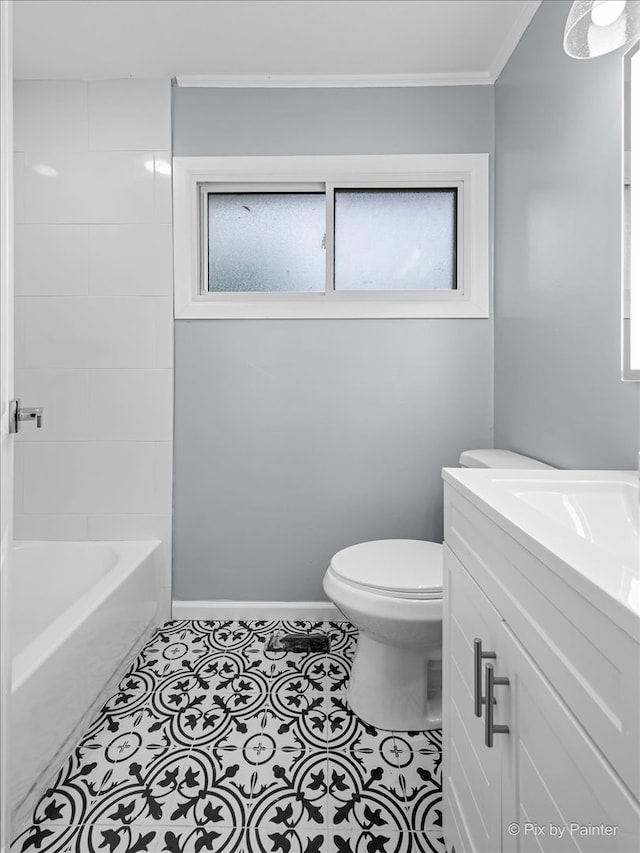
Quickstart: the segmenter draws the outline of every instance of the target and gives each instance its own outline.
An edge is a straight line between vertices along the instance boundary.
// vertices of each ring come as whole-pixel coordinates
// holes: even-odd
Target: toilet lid
[[[442,545],[420,540],[396,539],[367,542],[345,548],[336,554],[331,561],[331,567],[338,576],[349,583],[373,589],[388,594],[411,598],[412,594],[417,598],[442,597]]]

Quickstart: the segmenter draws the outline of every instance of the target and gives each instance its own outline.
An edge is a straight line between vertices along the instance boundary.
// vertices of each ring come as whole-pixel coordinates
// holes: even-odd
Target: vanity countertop
[[[591,602],[640,643],[640,547],[638,533],[640,510],[637,472],[614,471],[512,470],[444,468],[442,474],[444,482],[461,494],[525,548],[572,585],[577,592]]]

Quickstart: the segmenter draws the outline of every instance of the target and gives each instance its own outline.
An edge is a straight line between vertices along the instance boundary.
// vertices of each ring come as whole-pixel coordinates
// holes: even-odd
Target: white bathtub
[[[159,541],[133,541],[129,542],[16,542],[9,563],[9,625],[12,660],[12,684],[9,719],[9,807],[17,822],[64,756],[63,751],[71,749],[80,722],[105,696],[105,688],[121,668],[126,658],[157,619],[159,594],[155,553]]]

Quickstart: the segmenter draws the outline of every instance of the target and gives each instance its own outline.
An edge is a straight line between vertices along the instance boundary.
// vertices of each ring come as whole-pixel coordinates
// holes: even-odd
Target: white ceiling
[[[270,82],[312,77],[327,81],[371,83],[384,81],[409,84],[425,82],[494,82],[539,5],[540,0],[14,0],[14,71],[16,79],[94,79],[140,77],[208,76],[235,83],[247,82],[246,78],[273,78]]]

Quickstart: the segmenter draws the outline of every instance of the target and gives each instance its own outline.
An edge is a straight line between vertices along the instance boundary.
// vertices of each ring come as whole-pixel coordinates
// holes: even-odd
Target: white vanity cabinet
[[[621,627],[572,587],[571,579],[522,537],[514,538],[512,529],[457,485],[454,473],[445,486],[444,614],[443,627],[443,819],[447,853],[499,853],[503,851],[588,851],[592,853],[636,853],[640,850],[639,765],[639,647],[632,620]],[[494,674],[493,743],[487,746],[487,700],[477,706],[476,695],[486,699],[490,667]],[[474,678],[477,662],[480,681]]]

